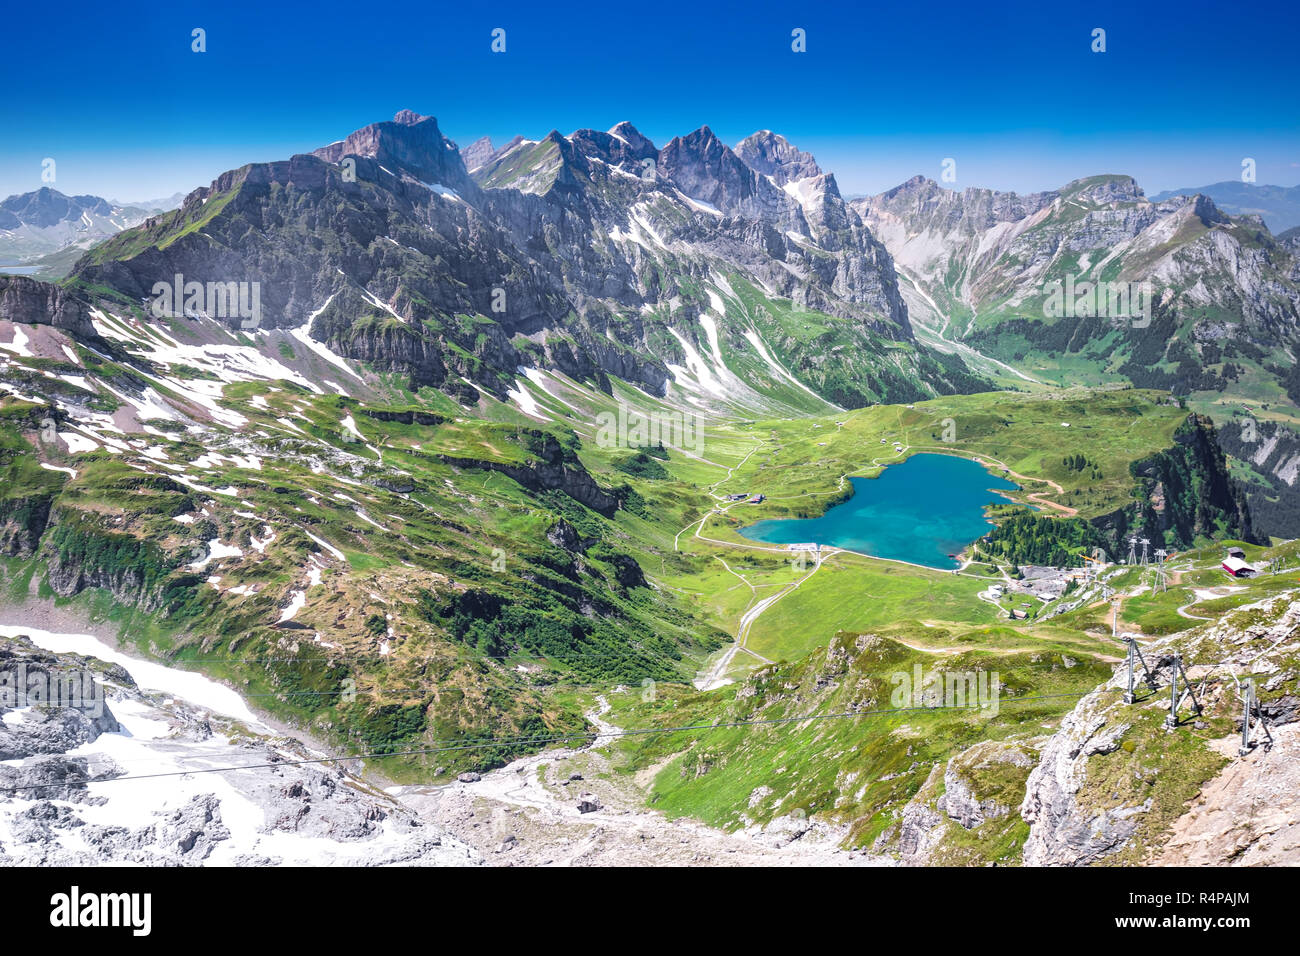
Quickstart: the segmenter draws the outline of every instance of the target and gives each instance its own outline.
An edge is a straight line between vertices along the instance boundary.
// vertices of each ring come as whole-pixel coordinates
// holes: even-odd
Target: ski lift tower
[[[1154,552],[1156,560],[1156,586],[1159,591],[1163,592],[1167,591],[1167,573],[1164,563],[1167,557],[1168,553],[1166,549],[1160,548]]]

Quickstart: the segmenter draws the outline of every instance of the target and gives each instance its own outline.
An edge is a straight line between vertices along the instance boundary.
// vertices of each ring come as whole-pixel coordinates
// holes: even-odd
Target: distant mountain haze
[[[1153,201],[1160,201],[1178,195],[1190,196],[1198,193],[1211,197],[1219,208],[1233,215],[1255,214],[1260,216],[1275,235],[1300,225],[1300,185],[1289,187],[1270,185],[1259,185],[1230,180],[1200,187],[1164,191],[1153,197]]]

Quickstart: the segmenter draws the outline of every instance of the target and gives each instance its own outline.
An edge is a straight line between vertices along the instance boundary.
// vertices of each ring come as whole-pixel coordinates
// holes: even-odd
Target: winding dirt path
[[[586,715],[601,736],[584,748],[558,747],[518,759],[471,782],[393,787],[388,791],[425,818],[480,851],[490,866],[655,866],[734,865],[822,866],[885,865],[889,860],[838,848],[848,832],[817,823],[788,833],[780,826],[767,833],[753,827],[729,833],[686,817],[670,818],[645,806],[660,764],[634,774],[618,773],[607,746],[620,729],[603,718],[610,708],[603,695]],[[580,797],[599,807],[584,813],[579,807]]]
[[[766,663],[773,662],[746,647],[747,640],[757,618],[782,598],[793,592],[818,571],[826,560],[843,550],[823,547],[815,556],[815,565],[808,574],[783,588],[778,593],[751,604],[742,615],[733,644],[699,675],[694,683],[699,690],[710,690],[727,683],[725,675],[738,653],[747,653]],[[1004,473],[1025,483],[1038,482],[1048,485],[1056,495],[1065,495],[1065,489],[1054,480],[1021,475],[996,458],[977,452],[963,453],[949,446],[909,445],[888,455],[874,457],[866,468],[884,467],[906,460],[908,451],[924,449],[966,458],[986,467],[999,466]],[[786,555],[791,554],[786,549],[719,540],[702,535],[705,523],[711,516],[727,514],[734,506],[747,502],[743,499],[710,510],[678,531],[674,539],[674,551],[680,551],[680,535],[694,528],[695,539],[724,547],[742,548]],[[1026,493],[1027,499],[1071,517],[1078,515],[1078,509],[1048,499],[1045,492]],[[767,444],[760,441],[742,460],[727,470],[727,475],[708,487],[708,493],[717,501],[725,500],[714,490],[732,477],[733,473]],[[835,492],[811,492],[770,500],[787,500],[840,493],[850,473],[839,476]],[[750,587],[753,601],[757,596],[756,587],[719,557],[727,571]],[[982,578],[965,570],[974,560],[973,555],[952,573]],[[1010,580],[1003,568],[1002,577],[1010,584]],[[1001,606],[990,600],[996,608]]]

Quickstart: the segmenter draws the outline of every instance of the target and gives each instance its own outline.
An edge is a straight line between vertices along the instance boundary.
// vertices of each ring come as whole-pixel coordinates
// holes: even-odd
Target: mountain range
[[[195,665],[334,752],[360,754],[394,799],[448,798],[443,821],[474,846],[489,836],[482,796],[526,794],[508,818],[544,861],[586,846],[533,816],[542,799],[568,816],[638,824],[634,845],[677,843],[676,818],[787,842],[823,837],[888,863],[1132,861],[1156,846],[1226,761],[1206,740],[1233,737],[1236,675],[1269,654],[1269,673],[1285,669],[1295,590],[1277,573],[1222,584],[1221,547],[1232,543],[1263,570],[1293,560],[1297,502],[1297,239],[1197,195],[1148,200],[1131,177],[1104,174],[1033,195],[947,188],[922,177],[850,202],[814,157],[768,129],[728,147],[706,126],[657,145],[629,124],[458,147],[431,117],[405,111],[306,154],[243,166],[76,253],[62,281],[0,275],[0,608],[6,633],[85,626],[176,669]],[[819,517],[913,455],[956,454],[1005,479],[982,538],[943,543],[944,567],[878,559],[871,545],[816,546],[811,558],[742,535],[755,521]],[[170,828],[97,829],[85,840],[22,822],[38,811],[13,803],[20,830],[80,861],[159,852],[175,863],[254,850],[258,819],[246,816],[177,854]],[[1155,694],[1121,707],[1115,636],[1139,629],[1163,701],[1179,661],[1224,663],[1200,726],[1167,731]],[[332,770],[276,792],[245,779],[279,831],[374,836],[373,804],[321,795]],[[4,714],[16,785],[42,786],[41,766],[67,778],[83,746],[119,732],[107,723],[55,733],[36,717]],[[988,714],[894,702],[893,678],[922,672],[999,674],[1007,711]],[[209,739],[181,706],[154,707],[123,683],[113,713],[172,723],[159,749],[189,767],[178,736]],[[1120,317],[1079,308],[1085,283],[1151,286],[1147,312]],[[186,833],[248,800],[202,793],[174,822]],[[1293,674],[1260,687],[1275,727],[1296,717]],[[608,438],[630,412],[697,426]],[[1187,771],[1149,785],[1174,740],[1188,751]],[[928,497],[917,488],[901,533],[926,535]],[[14,653],[60,670],[77,663],[20,641]],[[630,729],[608,758],[592,759],[594,727],[606,738]],[[419,834],[367,859],[434,850]],[[1176,554],[1165,582],[1144,556]],[[1072,290],[1065,314],[1051,306],[1056,284]],[[1144,560],[1112,561],[1141,539]],[[628,783],[626,818],[610,781]],[[1284,767],[1264,768],[1286,793]]]
[[[761,130],[729,148],[706,126],[657,146],[628,123],[494,145],[482,138],[462,151],[431,118],[408,110],[313,152],[232,170],[167,210],[98,242],[72,265],[64,287],[85,316],[99,302],[109,317],[145,316],[158,282],[249,283],[260,289],[260,313],[254,330],[240,317],[189,309],[189,331],[214,344],[235,331],[267,360],[326,390],[337,390],[339,362],[358,363],[345,388],[365,398],[397,386],[409,397],[430,389],[455,409],[505,401],[541,422],[553,418],[556,386],[665,401],[673,408],[748,414],[797,414],[1007,387],[1126,384],[1174,390],[1211,415],[1269,412],[1285,431],[1300,423],[1300,384],[1293,373],[1300,316],[1300,235],[1275,236],[1257,214],[1230,215],[1205,193],[1148,199],[1131,176],[1100,175],[1035,194],[947,188],[920,176],[878,195],[844,201],[833,174],[777,133]],[[1108,316],[1096,297],[1067,315],[1051,313],[1053,290],[1090,284],[1147,290],[1144,315]],[[66,200],[46,190],[7,202],[36,228],[62,228],[73,209],[104,210],[103,200]],[[1293,480],[1271,491],[1290,499]]]
[[[69,286],[111,291],[123,306],[148,303],[154,284],[179,274],[199,283],[253,282],[260,286],[260,335],[300,330],[344,357],[472,405],[484,394],[500,400],[527,386],[518,369],[545,369],[608,391],[611,376],[679,406],[774,411],[857,406],[1008,385],[1126,382],[1207,396],[1239,393],[1287,405],[1285,378],[1300,309],[1300,268],[1295,237],[1276,237],[1256,214],[1230,215],[1205,193],[1148,198],[1129,176],[1097,176],[1034,195],[946,188],[920,176],[882,194],[846,202],[814,157],[765,129],[728,148],[706,126],[658,147],[629,124],[495,145],[483,138],[462,150],[442,134],[435,119],[407,110],[309,154],[230,171],[168,210],[102,241],[70,269]],[[1149,315],[1135,323],[1100,315],[1047,316],[1052,288],[1066,282],[1150,284]],[[105,210],[105,202],[44,191],[5,201],[36,229],[67,223],[71,209]]]
[[[0,202],[0,264],[34,258],[71,248],[83,250],[96,242],[141,222],[149,214],[146,208],[116,204],[92,195],[67,196],[48,186],[28,193],[11,196]]]
[[[189,195],[182,206],[100,244],[74,267],[72,285],[116,290],[124,302],[143,303],[158,280],[178,274],[199,282],[247,281],[260,283],[264,332],[310,325],[310,334],[343,356],[407,376],[410,387],[434,386],[471,404],[480,392],[502,398],[516,385],[518,368],[544,368],[605,387],[602,376],[615,376],[662,397],[673,387],[688,404],[770,409],[853,406],[985,387],[960,359],[916,344],[887,252],[840,196],[834,178],[773,133],[756,134],[733,152],[706,127],[657,148],[630,125],[515,141],[499,150],[472,149],[473,172],[433,119],[406,111],[308,155],[234,170]]]
[[[1024,195],[980,189],[952,191],[920,176],[892,190],[852,203],[889,250],[904,281],[914,322],[999,358],[1029,376],[1064,384],[1130,383],[1216,397],[1235,391],[1287,403],[1284,381],[1300,320],[1300,260],[1291,237],[1275,237],[1257,216],[1229,216],[1203,194],[1149,201],[1130,176],[1102,176],[1076,181],[1054,191]],[[1069,314],[1053,313],[1053,290],[1120,287],[1135,294],[1125,315],[1110,314],[1107,297],[1084,296]],[[1140,315],[1135,303],[1145,287],[1146,307]]]

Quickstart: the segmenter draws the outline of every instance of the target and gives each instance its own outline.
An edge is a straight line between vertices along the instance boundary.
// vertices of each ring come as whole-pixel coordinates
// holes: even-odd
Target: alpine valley
[[[0,238],[29,275],[0,275],[0,671],[94,674],[103,707],[0,697],[0,863],[959,864],[1300,863],[1300,636],[1300,487],[1300,238],[1194,192],[1149,199],[1130,176],[1102,174],[1031,195],[946,187],[922,177],[850,202],[813,156],[766,129],[728,147],[706,126],[658,146],[631,125],[458,147],[432,117],[405,110],[313,152],[229,170],[167,211],[42,191],[0,203]],[[917,454],[970,458],[987,533],[942,547],[953,568],[872,557],[869,508],[857,551],[817,541],[774,545],[742,533],[761,521],[820,518]],[[1150,308],[1139,317],[1048,305],[1056,288],[1143,287]],[[1238,748],[1245,677],[1272,745]],[[1190,681],[1177,726],[1166,729],[1170,681]],[[1127,703],[1127,648],[1142,651],[1141,691]],[[1225,577],[1225,548],[1257,574]],[[926,535],[922,500],[906,529]],[[175,785],[142,779],[162,763]]]

